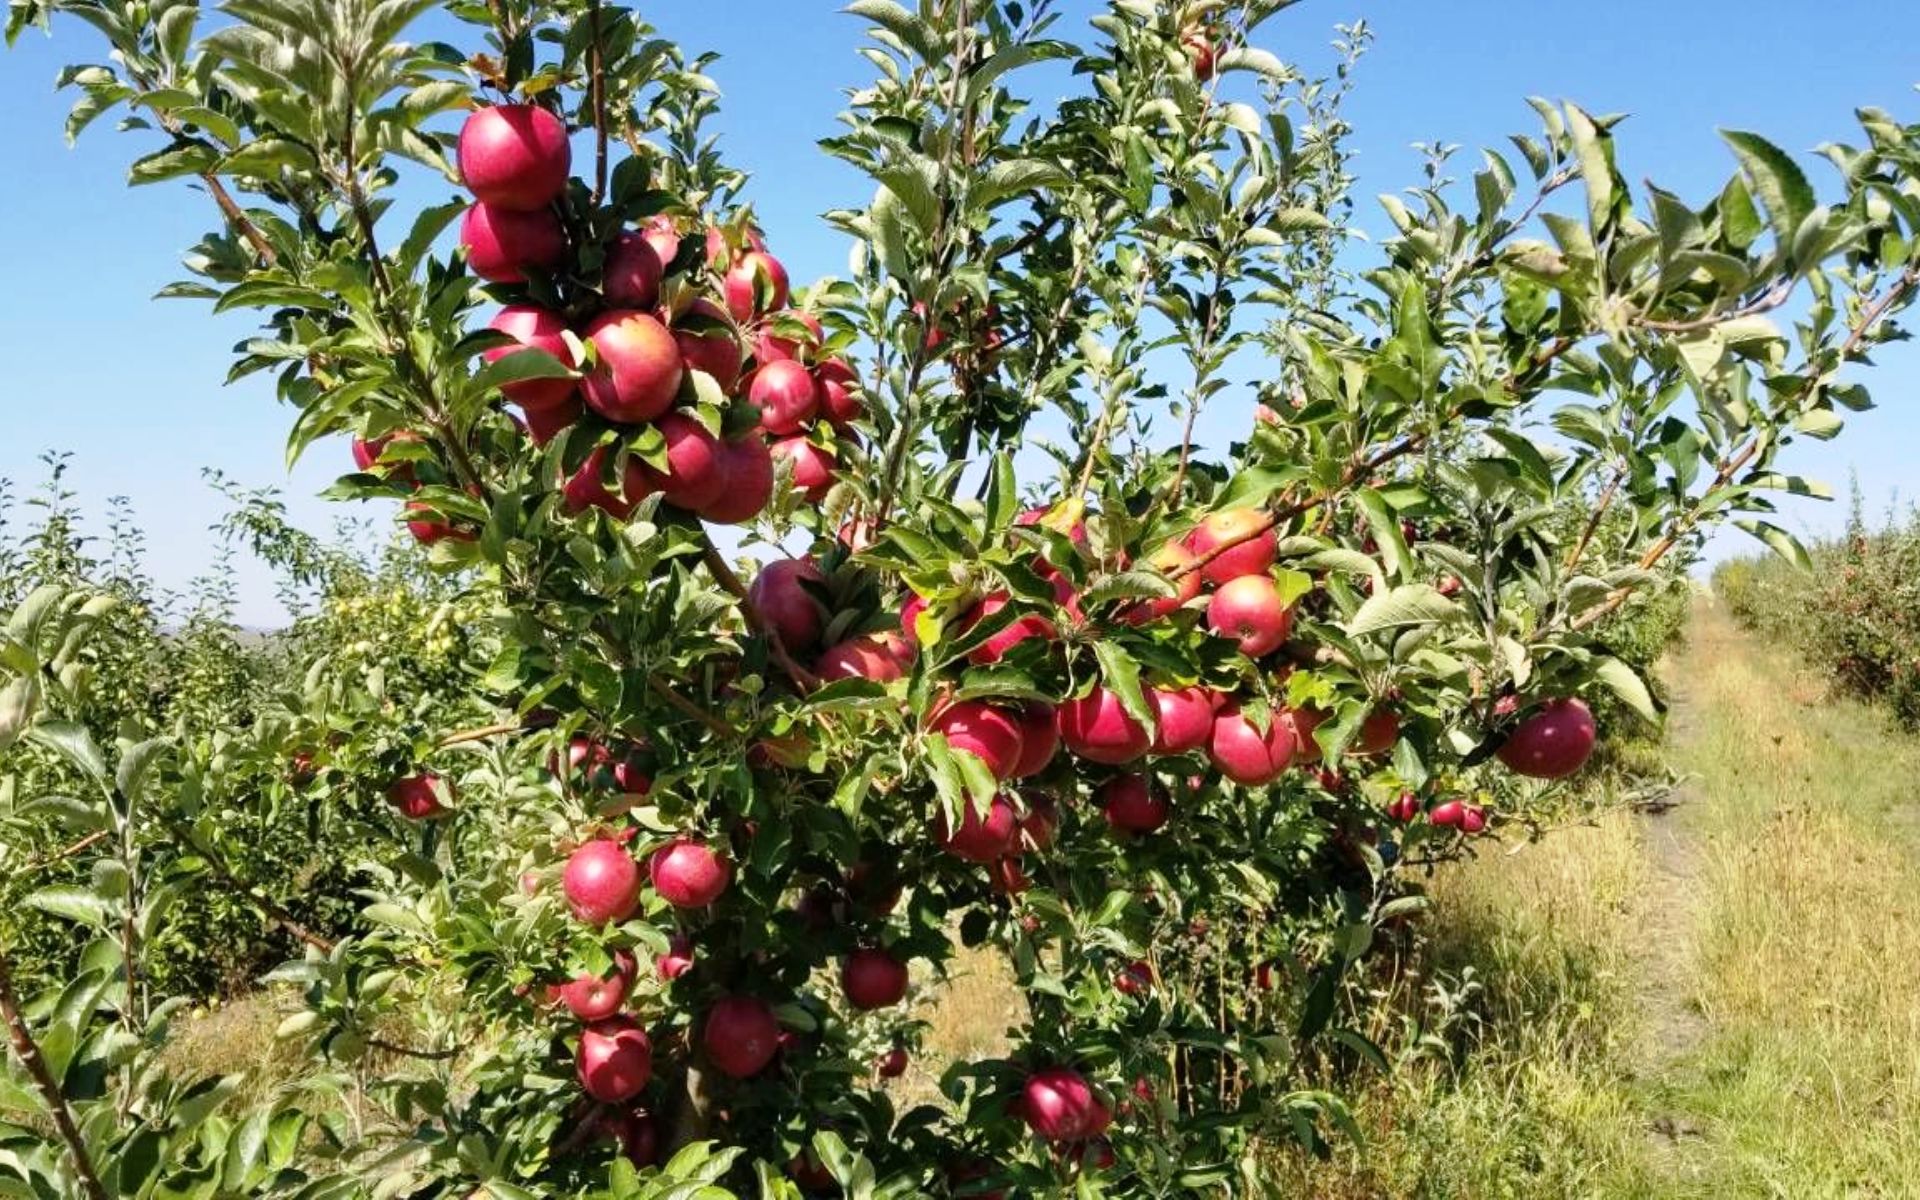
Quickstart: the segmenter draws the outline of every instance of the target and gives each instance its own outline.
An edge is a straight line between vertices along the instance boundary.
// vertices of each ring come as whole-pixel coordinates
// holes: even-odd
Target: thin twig
[[[18,868],[16,875],[21,875],[51,866],[74,856],[110,836],[111,830],[102,829],[94,832],[43,858],[32,860]]]
[[[403,1057],[428,1061],[446,1061],[457,1057],[460,1052],[459,1048],[453,1048],[438,1050],[421,1050],[396,1044],[377,1038],[368,1038],[366,1044],[372,1048]]]

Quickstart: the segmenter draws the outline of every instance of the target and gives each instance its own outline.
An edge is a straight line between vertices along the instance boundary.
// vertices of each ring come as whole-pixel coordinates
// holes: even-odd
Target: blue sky
[[[70,151],[60,130],[72,97],[51,89],[59,66],[100,56],[91,31],[74,23],[0,56],[0,254],[8,282],[0,297],[0,469],[22,491],[38,485],[42,450],[73,450],[72,484],[95,514],[111,494],[130,496],[150,539],[152,573],[163,586],[181,587],[213,561],[209,528],[223,509],[199,473],[214,466],[245,485],[282,487],[299,522],[316,530],[352,513],[313,498],[344,467],[345,447],[319,446],[288,476],[281,451],[290,417],[261,380],[223,387],[229,348],[250,331],[244,318],[212,318],[199,303],[148,299],[179,274],[178,257],[213,221],[206,197],[176,186],[126,190],[124,167],[146,144],[101,122]],[[1575,100],[1593,111],[1633,113],[1620,135],[1622,168],[1698,199],[1732,168],[1715,128],[1752,128],[1801,155],[1827,139],[1854,140],[1853,107],[1878,104],[1910,120],[1920,109],[1910,42],[1877,1],[1836,0],[1816,8],[1800,0],[1615,0],[1606,6],[1545,5],[1525,0],[1305,0],[1263,30],[1262,44],[1311,68],[1328,64],[1333,24],[1364,16],[1378,34],[1348,112],[1357,132],[1361,228],[1378,233],[1386,222],[1371,197],[1418,180],[1417,140],[1491,146],[1532,125],[1526,94]],[[827,208],[863,204],[872,188],[815,150],[814,139],[833,133],[845,88],[867,80],[871,68],[854,54],[861,23],[811,0],[642,3],[642,14],[684,45],[723,53],[712,73],[727,96],[720,127],[728,155],[756,176],[749,191],[775,248],[799,280],[844,270],[846,244],[816,219]],[[1910,493],[1920,412],[1907,396],[1920,376],[1920,353],[1904,345],[1885,352],[1874,382],[1882,408],[1855,418],[1839,441],[1796,446],[1792,465],[1843,490],[1856,472],[1873,508]],[[242,619],[268,625],[280,616],[269,578],[249,564],[241,575]],[[1805,502],[1787,510],[1786,524],[1803,532],[1833,528],[1845,507]],[[1095,8],[1088,0],[1063,0],[1070,24]],[[1215,428],[1222,439],[1245,427],[1240,413]],[[1745,550],[1744,535],[1730,534],[1716,550]]]

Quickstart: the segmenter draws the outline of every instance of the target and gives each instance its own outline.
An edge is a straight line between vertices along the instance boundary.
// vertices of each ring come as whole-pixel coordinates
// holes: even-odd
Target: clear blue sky
[[[25,490],[40,480],[36,455],[52,447],[76,452],[72,481],[93,513],[114,493],[131,497],[151,539],[151,571],[164,586],[181,587],[213,560],[208,529],[222,505],[200,480],[201,467],[216,467],[245,484],[282,486],[299,521],[318,531],[344,513],[312,497],[343,468],[345,447],[317,446],[289,478],[281,463],[290,416],[261,380],[223,387],[229,348],[250,331],[245,319],[211,318],[202,304],[148,298],[180,273],[177,258],[213,220],[206,197],[176,186],[126,190],[123,171],[143,142],[102,122],[69,151],[60,130],[72,97],[51,90],[60,65],[100,57],[92,32],[74,22],[0,57],[0,333],[0,474]],[[1853,139],[1852,108],[1874,103],[1910,119],[1920,110],[1911,40],[1878,0],[1617,0],[1605,6],[1542,5],[1532,0],[1307,0],[1268,25],[1261,41],[1284,57],[1324,67],[1333,24],[1364,15],[1379,34],[1353,99],[1363,227],[1376,232],[1386,224],[1371,196],[1418,180],[1417,140],[1493,146],[1534,121],[1521,98],[1535,93],[1634,115],[1621,132],[1623,169],[1699,198],[1731,169],[1715,127],[1753,128],[1799,154],[1828,139]],[[813,141],[834,131],[844,88],[867,80],[871,68],[854,54],[860,23],[812,0],[642,3],[642,14],[685,45],[723,52],[712,73],[727,95],[721,127],[727,153],[756,176],[750,192],[774,245],[799,280],[844,270],[846,246],[815,214],[865,202],[871,187],[816,151]],[[1920,352],[1899,346],[1885,353],[1875,386],[1883,407],[1858,418],[1836,444],[1803,443],[1792,462],[1841,489],[1856,471],[1873,506],[1912,492],[1920,414],[1909,395],[1920,376]],[[265,574],[250,565],[242,578],[243,620],[270,625],[280,616]],[[1788,510],[1787,524],[1805,532],[1832,528],[1844,506],[1807,503]],[[1244,412],[1221,416],[1216,437],[1245,429]],[[1096,7],[1088,0],[1064,0],[1070,22]],[[1738,533],[1720,550],[1747,548]]]

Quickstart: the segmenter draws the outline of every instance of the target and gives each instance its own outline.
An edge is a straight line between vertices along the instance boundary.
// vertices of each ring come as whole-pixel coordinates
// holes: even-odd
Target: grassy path
[[[1738,631],[1712,603],[1703,601],[1669,672],[1676,696],[1669,755],[1687,779],[1670,810],[1645,816],[1618,813],[1510,856],[1493,855],[1446,878],[1436,892],[1436,968],[1424,1007],[1428,1030],[1461,1052],[1430,1054],[1359,1102],[1372,1145],[1333,1164],[1281,1164],[1282,1188],[1317,1197],[1630,1197],[1729,1198],[1920,1197],[1920,740],[1892,731],[1880,714],[1834,698],[1789,659]]]

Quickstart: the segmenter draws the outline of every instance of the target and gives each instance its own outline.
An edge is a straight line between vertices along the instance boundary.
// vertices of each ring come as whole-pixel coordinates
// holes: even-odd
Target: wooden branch
[[[545,715],[521,720],[516,720],[450,732],[438,742],[436,748],[441,749],[488,739],[492,737],[548,729],[556,723],[555,718]]]
[[[650,689],[677,711],[703,725],[718,736],[731,737],[736,731],[718,717],[683,696],[657,675],[649,673],[647,679]]]
[[[382,1039],[369,1037],[366,1042],[367,1046],[388,1053],[409,1058],[428,1061],[446,1061],[457,1057],[460,1052],[459,1048],[453,1048],[438,1050],[421,1050],[392,1043]]]
[[[280,925],[302,942],[327,954],[331,954],[337,946],[335,942],[311,930],[255,885],[246,884],[237,877],[218,854],[195,837],[191,830],[173,818],[163,818],[162,823],[174,837],[200,855],[216,879],[244,896],[269,920]]]
[[[0,950],[0,1018],[4,1019],[11,1045],[45,1104],[57,1134],[65,1145],[83,1195],[90,1200],[109,1200],[109,1195],[100,1180],[59,1083],[53,1076],[22,1013],[14,986],[11,961],[4,952]]]
[[[94,832],[45,857],[32,860],[18,868],[18,874],[23,874],[41,869],[58,863],[76,855],[110,836],[111,831],[103,829]]]

